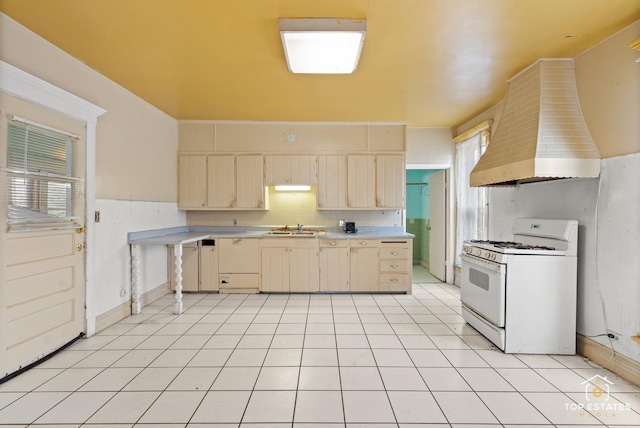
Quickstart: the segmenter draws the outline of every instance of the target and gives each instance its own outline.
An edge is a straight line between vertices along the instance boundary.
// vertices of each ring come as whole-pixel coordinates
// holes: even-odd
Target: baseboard
[[[131,305],[130,301],[127,301],[96,317],[96,333],[97,333],[105,329],[127,317],[131,314]]]
[[[163,297],[171,292],[169,288],[169,283],[164,283],[142,294],[140,298],[141,306],[144,307],[148,305]]]
[[[95,332],[97,333],[126,318],[131,315],[131,302],[130,300],[96,317],[96,325]],[[142,308],[152,303],[170,293],[169,287],[168,283],[164,283],[141,295],[140,299]]]
[[[578,353],[586,357],[590,360],[600,365],[628,381],[636,385],[640,386],[640,362],[634,360],[617,352],[612,357],[610,348],[578,333],[577,338],[577,349]]]

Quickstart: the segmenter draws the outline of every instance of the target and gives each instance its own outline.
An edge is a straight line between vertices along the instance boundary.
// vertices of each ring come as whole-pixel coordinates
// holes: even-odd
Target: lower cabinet
[[[212,239],[209,239],[201,241],[199,262],[200,260],[200,285],[199,289],[202,291],[219,291],[218,282],[218,253],[215,244],[216,241]]]
[[[318,275],[319,269],[317,240],[290,238],[276,238],[274,239],[263,239],[260,244],[261,276],[261,291],[266,292],[314,292],[319,291],[319,280]]]
[[[384,292],[411,292],[411,273],[413,257],[412,254],[412,240],[390,240],[388,241],[382,240],[380,244],[379,253],[379,291]]]
[[[225,238],[217,240],[218,246],[218,284],[220,292],[258,292],[260,288],[259,243],[259,239],[251,238],[247,239],[239,238]]]
[[[356,239],[349,240],[350,260],[350,291],[355,292],[375,292],[379,291],[378,278],[378,240]]]
[[[320,270],[319,272],[320,292],[346,292],[350,291],[350,282],[349,278],[350,272],[350,264],[348,240],[320,240],[319,245],[319,258]]]
[[[280,237],[259,239],[253,238],[233,238],[209,239],[183,245],[182,268],[182,289],[186,292],[208,291],[239,292],[411,292],[412,239],[392,240],[368,239],[313,239]],[[169,246],[169,265],[171,290],[175,290],[176,281],[174,247]]]

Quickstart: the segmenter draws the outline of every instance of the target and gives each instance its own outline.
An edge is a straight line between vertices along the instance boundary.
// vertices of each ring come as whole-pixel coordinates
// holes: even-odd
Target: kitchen
[[[622,338],[612,346],[615,350],[637,362],[640,358],[637,345],[631,338],[637,334],[638,269],[633,258],[638,246],[631,237],[637,236],[637,224],[630,213],[639,212],[631,196],[638,193],[632,171],[637,171],[638,127],[633,118],[637,117],[637,103],[634,98],[637,66],[626,61],[635,54],[626,44],[638,38],[637,23],[603,43],[576,57],[576,74],[583,112],[603,159],[603,181],[599,201],[597,180],[582,179],[524,185],[516,188],[491,189],[489,193],[491,213],[489,220],[492,238],[509,239],[513,218],[525,216],[538,217],[576,218],[584,227],[580,229],[580,248],[586,256],[579,264],[579,297],[578,332],[586,336],[604,333],[604,322],[597,278],[599,276],[610,329],[620,334]],[[94,209],[101,212],[102,221],[94,225],[95,243],[102,243],[93,247],[94,271],[87,301],[87,318],[107,323],[127,316],[130,280],[126,234],[131,231],[166,228],[187,225],[189,216],[176,208],[177,180],[175,171],[179,124],[172,118],[150,107],[141,100],[73,61],[35,35],[2,15],[3,40],[19,40],[28,47],[25,51],[43,53],[42,57],[54,58],[49,69],[14,45],[2,46],[2,59],[68,89],[106,108],[110,112],[100,120],[97,138],[110,144],[98,144],[96,162],[98,192]],[[450,138],[489,118],[498,124],[501,106],[497,105],[453,130],[447,128],[409,127],[407,131],[407,163],[426,164],[452,164],[454,148]],[[160,267],[143,271],[148,293],[166,282],[166,254],[163,248],[149,248],[143,255],[143,265]],[[257,213],[222,213],[211,223],[229,225],[234,217],[252,225]],[[379,214],[362,212],[349,216],[358,224],[371,224]],[[79,84],[71,81],[79,74],[93,84]],[[124,166],[118,174],[109,173],[116,164]],[[604,346],[611,347],[606,338],[593,338]],[[195,214],[193,218],[200,224],[204,214]],[[301,218],[295,222],[323,225]],[[125,297],[120,296],[120,289],[125,289]],[[94,88],[108,88],[99,93]],[[286,224],[275,220],[272,224]]]

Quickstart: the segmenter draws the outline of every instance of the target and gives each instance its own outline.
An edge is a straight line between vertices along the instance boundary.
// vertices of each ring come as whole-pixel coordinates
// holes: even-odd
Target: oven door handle
[[[484,269],[489,270],[496,272],[503,273],[505,270],[505,265],[473,256],[466,253],[461,253],[460,255],[462,259],[464,259],[470,263],[475,265],[480,266]]]

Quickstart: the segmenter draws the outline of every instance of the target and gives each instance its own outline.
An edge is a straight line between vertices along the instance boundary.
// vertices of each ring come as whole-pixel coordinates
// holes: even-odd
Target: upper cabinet
[[[404,209],[405,197],[405,169],[404,155],[371,154],[359,155],[324,155],[318,156],[318,172],[317,205],[319,210],[336,209],[358,209],[362,210],[371,209]]]
[[[392,208],[404,208],[405,204],[406,176],[405,167],[405,160],[403,155],[382,155],[378,154],[376,158],[376,207],[381,209]]]
[[[262,155],[213,155],[209,156],[199,155],[179,155],[179,194],[178,203],[180,209],[201,210],[265,210],[264,164]]]
[[[201,209],[206,207],[207,199],[207,165],[205,156],[187,155],[180,155],[178,162],[178,173],[179,185],[178,206],[182,209]]]
[[[267,186],[286,185],[305,185],[316,186],[317,210],[393,210],[405,208],[405,174],[406,124],[362,124],[274,122],[257,123],[246,122],[185,121],[179,123],[179,187],[178,204],[180,209],[195,210],[266,210],[268,205]]]
[[[348,155],[348,189],[347,196],[349,208],[358,208],[371,209],[376,208],[376,186],[375,155]]]
[[[232,155],[222,155],[220,156],[207,156],[207,174],[208,178],[207,197],[207,207],[212,208],[221,208],[226,209],[236,207],[236,188],[235,157]]]
[[[336,209],[347,209],[347,155],[320,155],[318,158],[318,174],[317,197],[317,208],[321,210]]]
[[[309,155],[265,155],[265,185],[269,186],[282,185],[309,185],[313,186],[317,184],[317,173],[318,169],[317,160],[317,156]]]

